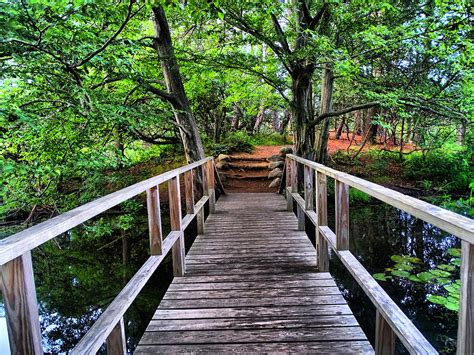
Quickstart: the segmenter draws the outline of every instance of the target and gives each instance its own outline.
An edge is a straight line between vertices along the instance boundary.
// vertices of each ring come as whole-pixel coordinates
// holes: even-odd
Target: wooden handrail
[[[0,241],[0,266],[15,258],[35,248],[49,240],[81,224],[107,210],[151,188],[167,181],[187,171],[200,166],[213,159],[211,158],[206,158],[190,164],[167,172],[135,184],[78,207],[74,209],[27,229],[1,240]]]
[[[286,191],[289,209],[293,210],[293,200],[297,205],[298,216],[302,210],[316,227],[316,246],[318,250],[318,266],[321,271],[327,271],[329,262],[327,247],[330,246],[377,308],[375,353],[394,353],[394,336],[396,335],[411,353],[422,354],[436,354],[436,351],[408,318],[379,285],[349,250],[349,203],[348,194],[350,186],[423,220],[462,239],[461,287],[457,354],[471,354],[474,350],[474,320],[472,315],[474,311],[473,291],[474,287],[474,220],[384,187],[297,156],[288,153],[285,164],[286,172]],[[326,176],[335,179],[336,217],[336,234],[327,225],[327,207],[325,201],[327,197]],[[307,186],[310,174],[308,168],[316,172],[315,194],[316,198],[316,219],[312,210],[307,207],[312,205],[305,200],[314,198],[312,189]],[[298,195],[297,162],[305,166],[305,198]]]
[[[210,210],[214,211],[215,195],[213,158],[206,158],[201,160],[156,176],[110,194],[20,232],[0,241],[1,287],[3,291],[11,353],[34,354],[42,354],[41,338],[31,255],[31,250],[51,239],[85,222],[116,205],[146,191],[150,241],[150,257],[99,318],[73,351],[79,354],[96,352],[105,341],[110,352],[126,354],[126,349],[123,316],[135,298],[171,249],[175,276],[182,276],[185,271],[185,261],[184,230],[195,216],[198,220],[198,228],[202,233],[204,221],[204,206],[208,201]],[[162,233],[160,202],[158,185],[168,181],[170,211],[171,233],[162,241]],[[203,170],[203,196],[195,205],[193,190],[193,171],[196,167]],[[185,175],[186,215],[182,217],[179,179],[181,174]],[[209,180],[204,173],[208,170],[213,173]]]

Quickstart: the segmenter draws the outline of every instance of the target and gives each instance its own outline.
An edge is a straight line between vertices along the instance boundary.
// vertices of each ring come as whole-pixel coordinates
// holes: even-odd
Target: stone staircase
[[[284,161],[284,153],[279,152],[281,147],[266,147],[265,151],[257,146],[255,151],[251,153],[239,153],[228,155],[221,155],[216,159],[217,163],[216,165],[219,171],[225,189],[231,192],[277,192],[279,187],[280,180],[276,181],[281,177]]]

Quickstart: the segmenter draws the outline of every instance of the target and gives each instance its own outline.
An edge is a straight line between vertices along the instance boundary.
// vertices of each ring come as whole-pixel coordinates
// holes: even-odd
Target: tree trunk
[[[152,7],[152,18],[154,26],[155,36],[153,43],[155,49],[159,56],[168,92],[176,98],[169,102],[172,106],[176,122],[178,126],[186,158],[188,163],[202,159],[205,157],[202,143],[200,137],[199,131],[192,112],[185,92],[180,73],[179,68],[174,52],[168,23],[163,7]]]
[[[314,161],[324,164],[327,162],[328,154],[329,126],[330,120],[331,118],[327,117],[318,125],[315,135],[314,152],[315,150]],[[332,98],[334,85],[334,79],[332,66],[328,63],[322,71],[321,90],[321,94],[320,115],[331,112],[332,108]]]
[[[253,133],[255,134],[259,132],[261,124],[262,124],[265,118],[265,107],[261,107],[256,117],[255,122],[253,128]]]
[[[460,123],[457,130],[457,142],[459,145],[463,145],[464,143],[466,133],[467,129],[467,120],[465,117]]]
[[[341,121],[337,128],[335,136],[336,139],[340,139],[341,135],[342,135],[343,129],[346,123],[346,121],[345,117],[342,117]]]
[[[294,137],[294,150],[296,155],[313,160],[312,140],[313,134],[311,134],[314,129],[308,129],[307,122],[313,120],[314,116],[312,100],[312,76],[314,69],[309,66],[303,66],[297,70],[294,70],[292,76],[292,91],[291,114],[293,123]]]

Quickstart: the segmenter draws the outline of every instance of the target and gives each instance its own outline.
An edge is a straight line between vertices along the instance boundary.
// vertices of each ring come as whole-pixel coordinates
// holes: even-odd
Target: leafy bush
[[[404,164],[405,168],[405,177],[423,182],[425,186],[437,186],[437,188],[449,191],[464,191],[469,184],[470,180],[474,175],[472,167],[469,163],[469,156],[464,148],[449,146],[443,148],[434,150],[424,155],[420,153],[414,153],[408,156]]]
[[[207,148],[212,155],[227,154],[238,152],[245,152],[249,153],[253,151],[254,147],[251,136],[246,133],[247,132],[238,131],[233,133],[228,136],[220,143],[207,143]]]

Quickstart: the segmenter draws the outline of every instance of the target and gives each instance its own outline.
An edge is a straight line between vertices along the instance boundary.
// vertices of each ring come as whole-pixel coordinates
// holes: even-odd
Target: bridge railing
[[[146,192],[149,228],[150,256],[147,260],[97,320],[91,328],[72,351],[73,354],[87,354],[96,353],[105,342],[108,352],[114,354],[126,354],[126,345],[123,316],[133,301],[171,249],[174,276],[183,276],[185,271],[185,261],[184,230],[196,216],[198,233],[203,233],[204,223],[204,206],[208,201],[210,214],[215,212],[215,176],[217,172],[212,158],[206,158],[201,160],[156,176],[105,196],[20,232],[0,241],[1,287],[4,301],[11,354],[42,354],[41,334],[31,254],[31,250],[61,234],[87,221],[105,211],[141,193]],[[168,185],[171,232],[163,240],[161,219],[159,185],[164,183]],[[193,176],[197,168],[201,170],[203,197],[195,203]],[[186,215],[182,218],[181,205],[180,180],[182,176],[184,181]],[[217,174],[219,187],[223,193],[222,185]]]
[[[376,307],[376,321],[375,350],[377,354],[393,354],[395,350],[395,336],[397,336],[411,354],[436,354],[437,352],[364,267],[349,250],[349,187],[352,187],[425,221],[443,230],[456,236],[462,240],[461,282],[460,307],[458,329],[457,354],[474,354],[474,221],[468,218],[444,209],[384,187],[297,156],[290,154],[286,156],[285,171],[287,206],[289,211],[293,211],[293,200],[297,204],[298,228],[304,230],[305,216],[312,222],[316,229],[316,243],[319,271],[329,271],[329,261],[328,246],[333,250]],[[328,228],[327,195],[327,177],[335,180],[335,232]],[[304,199],[298,192],[298,181],[304,182]],[[304,172],[304,177],[298,177],[298,172]],[[298,169],[298,164],[303,165],[303,169]]]

